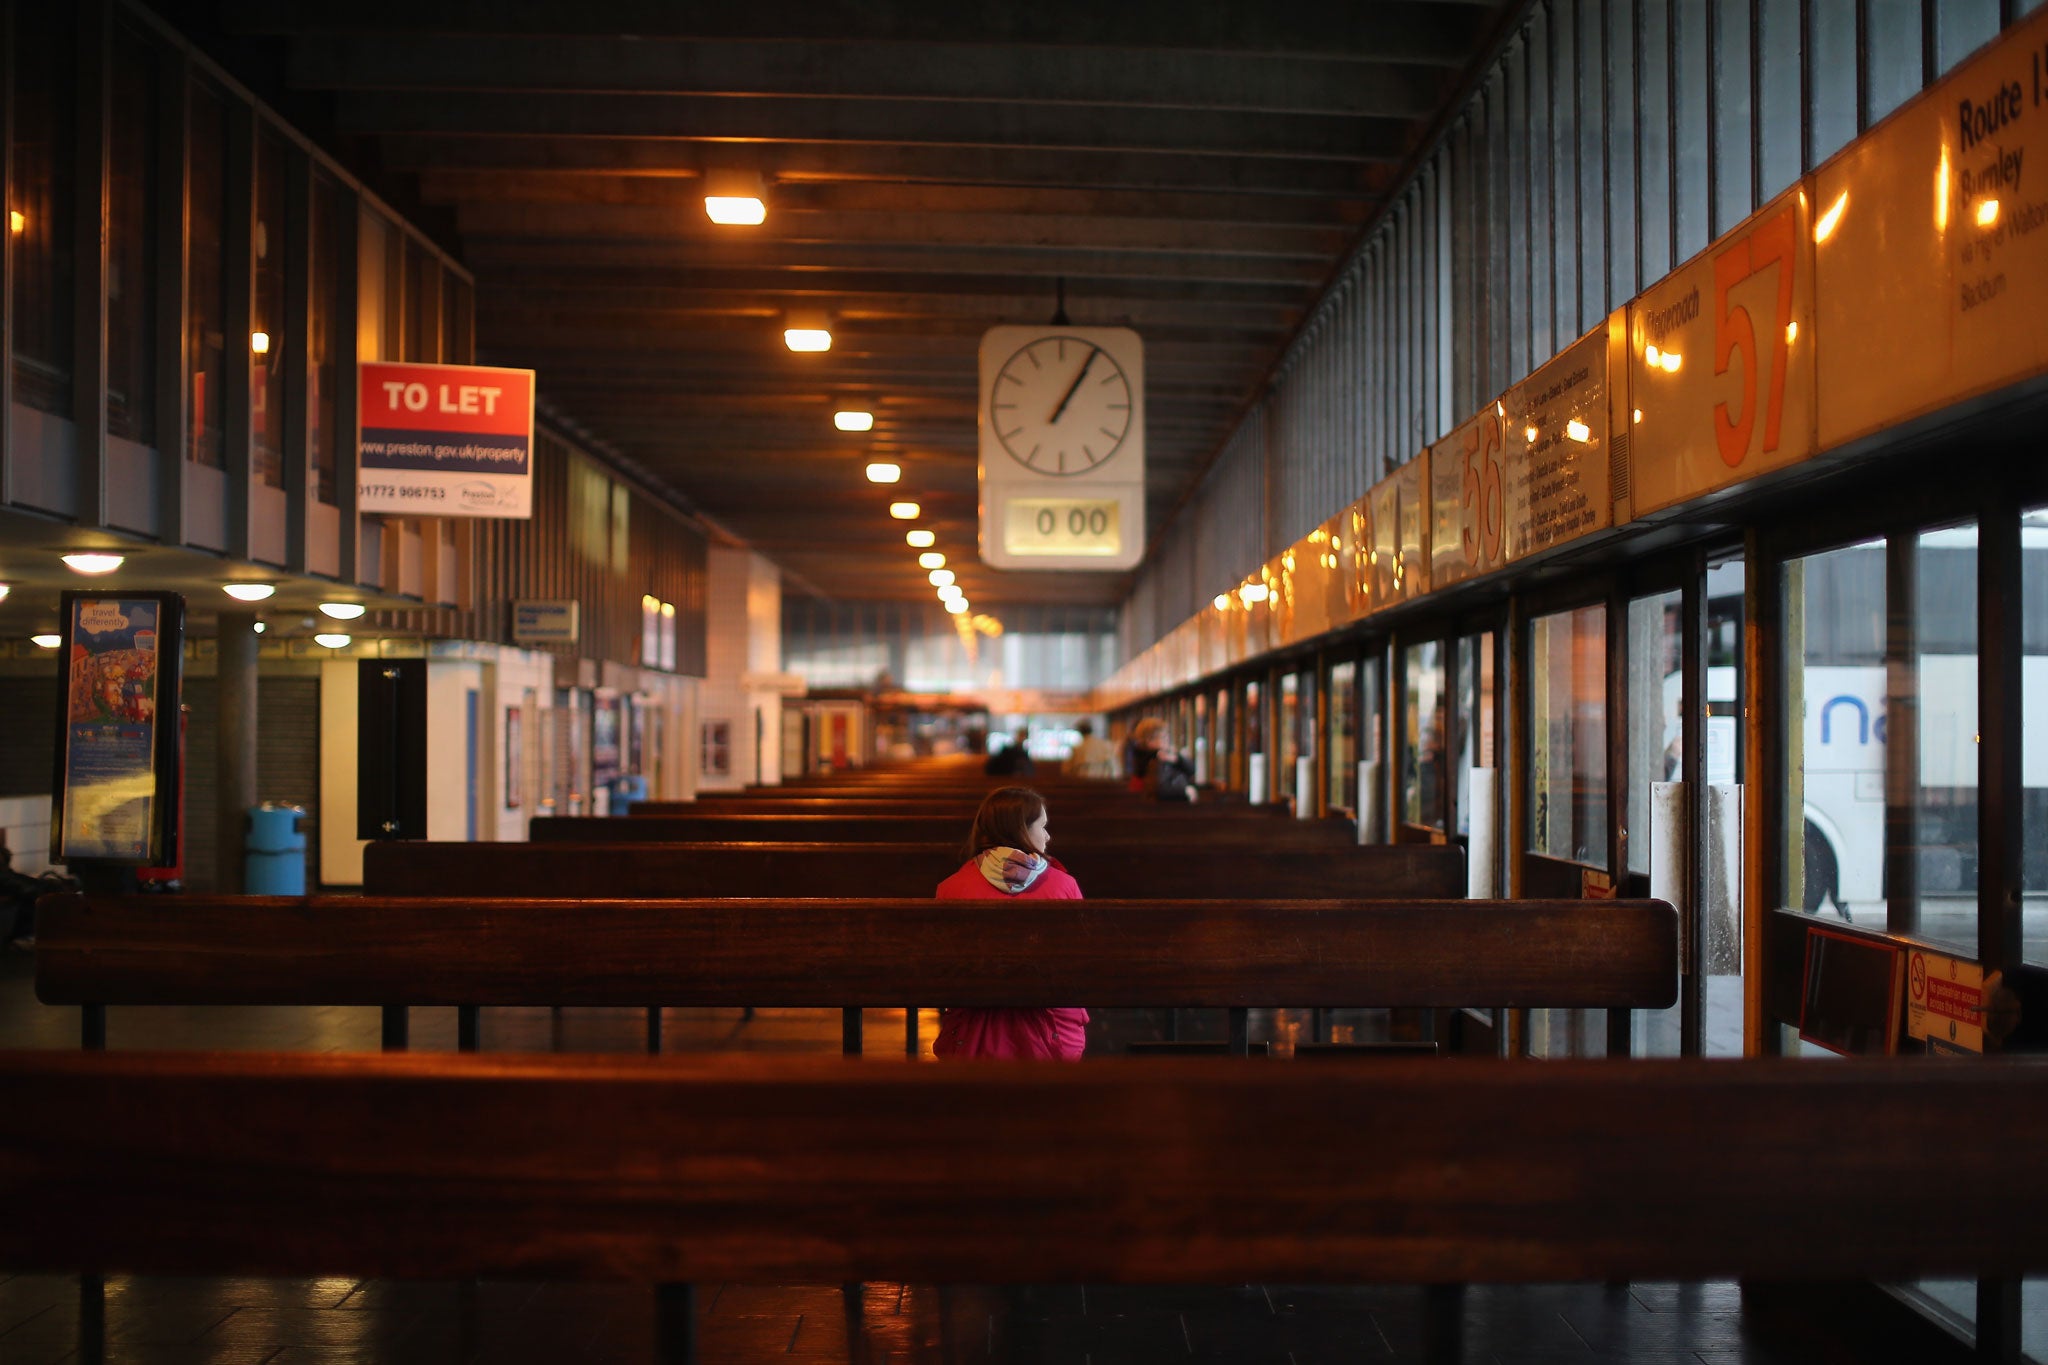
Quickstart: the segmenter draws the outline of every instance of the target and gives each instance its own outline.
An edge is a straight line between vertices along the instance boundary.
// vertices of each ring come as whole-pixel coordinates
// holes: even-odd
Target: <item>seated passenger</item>
[[[1036,768],[1027,750],[1028,730],[1020,728],[1015,734],[1010,744],[988,758],[984,766],[984,773],[989,776],[1026,777],[1032,776]]]
[[[1067,768],[1073,775],[1084,778],[1113,778],[1118,776],[1115,752],[1107,741],[1094,736],[1092,722],[1083,719],[1076,727],[1080,738],[1068,757]]]
[[[968,862],[936,888],[937,899],[1082,899],[1081,889],[1063,867],[1046,855],[1048,815],[1043,797],[1028,788],[1004,787],[989,793],[979,809],[967,844]],[[944,1008],[933,1052],[940,1058],[1079,1060],[1085,1048],[1086,1009],[1054,1008]]]
[[[1147,793],[1162,801],[1191,802],[1196,799],[1193,765],[1168,744],[1165,721],[1152,717],[1140,722],[1133,733],[1127,757],[1130,769],[1131,790]]]

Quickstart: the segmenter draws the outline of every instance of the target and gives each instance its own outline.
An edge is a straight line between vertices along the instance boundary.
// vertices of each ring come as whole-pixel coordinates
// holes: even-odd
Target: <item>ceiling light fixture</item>
[[[324,602],[318,605],[321,613],[336,620],[351,620],[359,618],[366,613],[367,608],[364,604],[344,602]]]
[[[906,533],[906,543],[913,548],[926,548],[935,544],[935,533],[927,529],[918,528]]]
[[[946,558],[943,553],[932,551],[920,555],[918,559],[919,567],[927,569],[936,569],[943,568],[946,564]]]
[[[0,583],[0,601],[4,601],[11,591],[10,586],[4,583]]]
[[[348,647],[351,642],[351,636],[343,633],[322,633],[315,635],[314,639],[316,644],[332,649],[339,649]]]
[[[829,351],[833,342],[828,319],[823,313],[791,311],[785,315],[784,341],[790,352],[815,353]]]
[[[902,470],[899,465],[887,462],[872,462],[867,465],[865,472],[868,481],[879,484],[889,484],[899,482]]]
[[[914,520],[918,518],[922,510],[918,503],[905,501],[892,503],[889,508],[889,514],[893,519],[904,520]]]
[[[270,598],[276,591],[274,584],[264,583],[243,582],[223,584],[223,592],[239,601],[248,602],[256,602]]]
[[[708,218],[718,225],[755,226],[765,221],[765,183],[760,173],[736,169],[714,169],[706,171],[704,203]]]
[[[928,575],[928,581],[936,587],[946,587],[954,584],[957,578],[953,570],[941,568],[937,568],[930,571]]]
[[[843,410],[834,413],[834,424],[837,429],[844,432],[867,432],[873,429],[875,420],[873,413],[864,411]]]
[[[260,620],[254,623],[253,628],[254,633],[261,634],[265,633],[266,629],[266,623]]]
[[[261,331],[251,332],[250,344],[252,352],[257,355],[267,355],[270,349],[271,341],[269,333]]]
[[[41,648],[48,649],[55,649],[62,643],[62,637],[54,633],[43,633],[30,637],[32,643]]]
[[[951,599],[945,603],[945,610],[952,615],[962,615],[969,611],[970,605],[964,597]]]
[[[964,597],[964,589],[954,584],[948,584],[938,588],[937,595],[941,600],[951,600],[955,598]]]
[[[124,556],[110,553],[75,553],[62,556],[62,562],[73,571],[83,575],[97,576],[110,573],[118,569],[124,562]]]

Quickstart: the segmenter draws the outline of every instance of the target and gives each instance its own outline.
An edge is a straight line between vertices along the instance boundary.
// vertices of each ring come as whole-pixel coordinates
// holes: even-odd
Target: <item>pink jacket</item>
[[[944,1008],[933,1052],[940,1058],[982,1058],[1079,1061],[1084,1051],[1087,1010],[1078,1008]],[[1056,859],[1028,890],[1012,896],[990,885],[972,860],[938,886],[935,894],[938,899],[1082,899],[1079,885]]]

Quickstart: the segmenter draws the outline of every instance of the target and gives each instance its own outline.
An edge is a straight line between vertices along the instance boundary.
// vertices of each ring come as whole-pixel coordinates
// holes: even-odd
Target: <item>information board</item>
[[[1811,457],[1815,449],[1813,221],[1803,186],[1795,186],[1635,300],[1628,308],[1633,512],[1637,517],[1677,505]]]
[[[2037,10],[1815,173],[1819,436],[1824,449],[2048,370],[2048,330],[2039,325],[2048,286],[2048,10]]]
[[[361,512],[444,517],[530,519],[534,417],[534,371],[473,366],[369,362],[359,365],[358,498]]]

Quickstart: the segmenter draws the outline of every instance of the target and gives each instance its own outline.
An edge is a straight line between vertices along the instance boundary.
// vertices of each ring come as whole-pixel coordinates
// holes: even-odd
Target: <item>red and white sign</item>
[[[370,362],[359,365],[358,482],[359,511],[369,513],[526,519],[530,517],[534,418],[534,371],[488,367]]]
[[[1915,948],[1909,955],[1907,989],[1908,1035],[1956,1050],[1983,1052],[1984,971],[1980,964]]]

